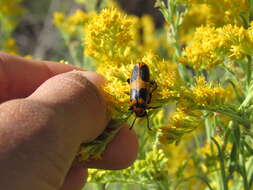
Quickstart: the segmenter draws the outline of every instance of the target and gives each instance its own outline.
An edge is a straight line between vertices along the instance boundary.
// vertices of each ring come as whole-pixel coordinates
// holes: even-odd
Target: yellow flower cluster
[[[224,57],[218,56],[224,54],[223,51],[226,51],[221,47],[226,46],[227,42],[224,37],[225,36],[219,35],[219,34],[214,27],[207,26],[205,27],[199,27],[194,34],[194,37],[192,43],[184,49],[183,55],[185,56],[185,60],[182,60],[185,62],[196,70],[206,69],[210,69],[218,64],[222,63],[222,58]]]
[[[196,84],[194,87],[192,91],[192,95],[191,97],[193,98],[194,102],[197,106],[201,107],[218,106],[225,103],[227,100],[229,95],[225,92],[227,92],[226,89],[223,88],[218,86],[212,86],[212,84],[211,83],[207,83],[203,77],[197,77],[196,80]]]
[[[205,77],[200,76],[195,78],[196,81],[194,85],[190,88],[184,88],[181,92],[181,96],[179,100],[178,101],[178,106],[182,109],[186,110],[199,109],[205,109],[218,107],[224,104],[230,99],[231,99],[232,95],[231,91],[220,86],[216,84],[206,82],[204,78]]]
[[[157,106],[178,96],[177,89],[179,89],[182,82],[179,76],[176,65],[172,62],[159,59],[153,52],[158,48],[159,44],[154,37],[154,25],[150,17],[144,16],[139,19],[133,16],[128,16],[118,9],[114,8],[110,8],[108,9],[104,9],[92,18],[85,27],[84,44],[85,42],[85,54],[88,55],[96,60],[96,71],[101,74],[106,78],[107,82],[104,87],[106,98],[108,102],[108,109],[111,110],[113,118],[121,119],[125,119],[129,117],[129,96],[130,86],[127,82],[127,79],[130,78],[133,67],[138,62],[144,62],[149,66],[151,79],[157,83],[158,87],[154,93],[151,102]],[[98,157],[101,152],[98,155],[90,154],[90,150],[95,149],[90,147],[86,147],[80,151],[81,159],[86,159],[85,154]],[[63,16],[61,14],[55,16],[56,20],[55,24],[61,22]]]
[[[196,174],[198,168],[196,166],[194,162],[191,158],[194,153],[193,148],[194,135],[199,134],[203,131],[196,131],[198,132],[187,134],[185,134],[184,139],[179,142],[175,145],[176,144],[162,144],[161,148],[168,159],[167,166],[169,175],[173,178],[173,177],[177,177],[176,178],[171,180],[177,180],[178,176],[181,175],[180,177],[186,178],[184,179],[190,178]],[[191,179],[193,180],[187,181],[178,187],[179,190],[183,190],[188,189],[186,190],[204,189],[204,184],[200,181],[196,179]]]
[[[251,27],[247,29],[242,28],[244,27],[240,27],[229,25],[227,25],[222,28],[222,34],[229,40],[230,44],[228,55],[230,58],[235,59],[243,59],[245,56],[253,54],[253,21],[251,24]]]
[[[140,52],[151,51],[155,51],[159,46],[161,42],[159,40],[155,34],[155,28],[153,19],[148,15],[143,15],[143,16],[139,18],[137,23],[135,25],[136,31],[135,29],[134,36],[134,40],[136,37],[137,44],[138,42],[139,50]]]
[[[93,169],[89,170],[89,175],[88,182],[113,183],[122,182],[129,183],[140,184],[147,187],[151,184],[164,182],[166,183],[167,178],[169,171],[167,167],[166,166],[169,161],[166,157],[162,150],[157,149],[157,147],[153,147],[150,151],[145,154],[145,159],[141,159],[134,162],[134,164],[130,167],[126,169],[119,171],[114,171],[106,170],[108,171]],[[156,189],[156,185],[155,188],[156,190],[159,186]]]
[[[144,52],[149,51],[156,51],[161,44],[162,40],[157,40],[155,36],[155,27],[152,18],[149,16],[145,15],[139,18],[135,16],[130,15],[126,15],[123,11],[118,8],[107,8],[109,9],[104,9],[96,16],[91,20],[85,30],[86,36],[84,42],[86,46],[85,50],[85,54],[90,56],[100,63],[105,62],[109,62],[118,65],[124,64],[128,64],[144,55]]]
[[[85,50],[85,54],[89,55],[99,61],[124,62],[126,61],[126,57],[132,57],[134,52],[133,36],[131,28],[135,22],[135,18],[129,17],[125,14],[119,11],[118,9],[113,8],[111,9],[103,9],[99,15],[93,17],[86,29],[85,46],[86,46]]]
[[[68,16],[67,16],[63,13],[59,12],[55,12],[53,16],[53,23],[64,33],[65,31],[68,35],[73,36],[80,34],[83,34],[84,28],[87,23],[94,17],[96,16],[96,13],[94,12],[87,13],[79,9],[72,14]]]
[[[212,142],[206,142],[203,146],[197,149],[197,153],[202,157],[202,159],[208,160],[210,165],[208,169],[205,165],[202,164],[201,167],[204,172],[208,172],[208,170],[212,171],[214,167],[219,168],[220,168],[219,162],[218,159],[218,154],[219,154],[217,146]],[[231,143],[228,143],[225,148],[224,151],[228,154],[231,152],[232,148],[232,147]],[[220,146],[222,146],[223,140],[220,136],[214,136],[213,138],[215,139]],[[211,165],[213,168],[210,167]],[[211,158],[213,159],[210,159]],[[210,163],[211,162],[213,163]]]
[[[213,24],[216,26],[221,26],[225,24],[231,24],[242,25],[243,21],[241,18],[242,14],[244,16],[248,16],[249,8],[248,1],[246,0],[232,0],[234,1],[228,0],[181,0],[185,3],[189,5],[187,6],[192,6],[193,8],[197,5],[204,5],[208,6],[208,20],[207,24]],[[199,14],[198,17],[202,17]]]
[[[0,50],[15,54],[17,53],[16,42],[11,36],[13,31],[17,25],[21,16],[24,12],[24,8],[21,5],[22,0],[1,0],[0,3],[0,33],[1,37]]]
[[[211,11],[209,6],[205,4],[197,4],[189,8],[189,9],[186,13],[183,20],[182,24],[180,28],[180,40],[184,43],[185,43],[189,42],[192,38],[195,31],[197,27],[199,27],[202,25],[210,24],[210,13]]]
[[[107,93],[111,96],[111,100],[113,105],[118,108],[115,110],[120,110],[121,115],[128,112],[129,104],[129,95],[130,87],[128,83],[127,84],[127,79],[130,78],[132,70],[137,61],[138,62],[145,62],[149,66],[150,72],[151,80],[154,80],[157,84],[158,88],[153,92],[151,104],[157,104],[153,106],[159,105],[163,102],[164,103],[174,99],[179,96],[179,90],[182,83],[179,76],[176,65],[169,61],[160,60],[157,56],[150,52],[149,51],[146,55],[139,59],[136,59],[135,63],[134,62],[127,64],[120,64],[116,65],[111,62],[104,62],[104,64],[99,65],[97,70],[100,74],[104,75],[107,80],[107,84],[104,88]]]
[[[105,9],[91,20],[85,29],[86,33],[85,43],[86,47],[85,53],[96,59],[97,63],[97,72],[101,74],[108,80],[104,88],[107,96],[109,106],[112,111],[113,117],[119,119],[126,119],[129,115],[129,95],[130,87],[126,80],[131,76],[132,69],[137,62],[144,62],[149,66],[151,79],[155,81],[158,87],[152,95],[151,106],[164,106],[172,101],[177,101],[177,109],[171,117],[168,125],[161,128],[160,140],[163,144],[170,143],[177,141],[185,134],[193,130],[197,127],[202,125],[200,118],[203,115],[199,109],[212,108],[226,103],[227,98],[227,94],[223,88],[217,85],[207,83],[203,77],[197,77],[196,82],[190,86],[186,85],[181,79],[179,75],[177,65],[169,60],[161,60],[158,56],[154,54],[152,48],[144,53],[140,53],[147,45],[140,46],[141,40],[137,34],[139,30],[135,23],[139,23],[135,17],[127,16],[118,9],[110,8],[112,9]],[[218,60],[207,51],[218,51],[217,47],[221,47],[219,51],[223,54],[227,53],[229,47],[226,47],[226,43],[230,41],[224,37],[218,29],[209,26],[199,28],[197,32],[202,35],[196,35],[194,39],[202,49],[202,51],[206,51],[206,57],[201,53],[195,63],[202,59],[202,62],[208,62],[213,58],[213,65]],[[149,44],[149,38],[152,39],[152,37],[142,39],[142,44]],[[154,29],[151,27],[147,29],[147,34]],[[191,51],[188,46],[185,52]],[[206,42],[206,46],[202,47],[204,42]],[[185,53],[185,59],[189,55]],[[196,50],[192,46],[192,51]],[[224,47],[227,48],[225,52]]]
[[[153,53],[149,52],[147,52],[140,61],[147,63],[149,65],[151,78],[156,82],[158,87],[153,96],[153,101],[155,102],[159,102],[159,100],[166,101],[164,100],[169,101],[179,96],[179,92],[180,86],[184,84],[183,83],[180,78],[177,68],[176,64],[170,61],[161,60],[158,56]]]
[[[11,31],[16,25],[18,20],[16,19],[22,14],[24,10],[20,4],[21,4],[22,0],[1,0],[0,3],[0,23],[2,26],[1,30],[5,30],[3,31],[7,32]]]
[[[252,26],[248,29],[244,29],[243,27],[233,26],[231,25],[227,25],[221,28],[217,28],[209,26],[201,27],[197,28],[196,32],[195,32],[193,40],[190,45],[186,47],[183,53],[184,57],[181,61],[189,65],[198,71],[202,69],[210,69],[214,67],[219,64],[222,64],[226,58],[233,60],[243,59],[248,55],[252,55],[253,51]]]
[[[160,137],[164,139],[172,139],[168,142],[173,142],[180,139],[180,137],[186,133],[191,131],[201,124],[198,118],[201,116],[200,112],[196,110],[192,112],[188,110],[201,107],[206,107],[220,104],[225,102],[226,95],[224,89],[220,87],[215,87],[207,83],[204,79],[200,77],[196,79],[196,85],[190,88],[185,86],[179,75],[177,66],[173,62],[162,60],[151,51],[147,51],[144,55],[134,55],[132,45],[133,44],[138,44],[134,34],[129,32],[130,23],[134,24],[134,22],[130,22],[130,19],[125,16],[119,11],[115,9],[106,9],[94,18],[99,22],[95,23],[91,21],[86,29],[87,31],[86,46],[86,50],[88,54],[101,63],[97,65],[97,72],[103,75],[107,79],[107,83],[104,88],[106,93],[108,96],[109,105],[113,106],[113,117],[118,119],[126,118],[129,114],[129,95],[130,87],[126,80],[131,76],[132,69],[137,62],[144,62],[149,66],[151,79],[157,83],[158,88],[153,94],[151,102],[151,106],[165,105],[174,100],[178,100],[178,107],[179,107],[170,120],[169,125],[161,129],[163,135]],[[129,52],[133,54],[132,56],[126,56],[127,54],[123,53],[127,48],[129,46]],[[129,41],[126,41],[126,35],[129,37]],[[208,35],[212,36],[212,30]],[[117,41],[121,41],[125,43],[117,43]],[[114,26],[116,22],[118,26]],[[126,33],[123,36],[122,32]],[[216,43],[220,42],[218,39]],[[103,22],[105,26],[102,26]]]
[[[210,109],[216,108],[222,105],[226,104],[227,101],[232,99],[234,96],[230,89],[228,88],[224,88],[217,84],[211,83],[212,82],[209,83],[205,81],[204,77],[200,76],[195,78],[195,82],[191,87],[183,86],[178,93],[179,93],[179,97],[177,100],[177,108],[186,112],[191,111],[189,110],[206,109]]]
[[[7,39],[5,42],[3,42],[2,46],[3,44],[3,50],[6,52],[13,54],[17,54],[18,51],[16,45],[16,40],[12,38]]]
[[[174,111],[170,117],[169,122],[168,124],[164,126],[159,128],[160,132],[159,139],[160,143],[165,145],[179,141],[183,135],[192,131],[196,128],[202,126],[201,119],[198,118],[202,115],[199,111],[188,111],[178,108],[175,112]]]
[[[177,100],[177,106],[176,111],[171,114],[168,124],[160,128],[160,140],[161,144],[172,143],[180,140],[182,136],[194,130],[195,128],[203,126],[202,120],[200,118],[204,115],[200,110],[204,109],[208,110],[209,109],[214,109],[221,106],[225,104],[231,95],[229,91],[217,85],[211,83],[207,83],[204,78],[205,77],[196,77],[196,82],[191,88],[184,86],[180,88],[178,92],[179,96]]]
[[[120,118],[123,116],[122,113],[128,113],[129,103],[128,105],[129,99],[129,85],[127,82],[128,77],[129,79],[131,72],[132,67],[133,68],[134,64],[125,65],[117,66],[112,64],[114,63],[107,62],[103,62],[105,63],[98,66],[97,72],[101,74],[107,79],[107,83],[104,87],[104,89],[107,95],[108,106],[110,110],[114,110],[112,111],[114,118]]]

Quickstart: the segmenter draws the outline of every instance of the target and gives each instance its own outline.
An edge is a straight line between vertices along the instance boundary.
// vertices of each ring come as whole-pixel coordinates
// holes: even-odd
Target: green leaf
[[[234,143],[230,154],[230,158],[229,173],[231,177],[232,175],[232,173],[237,170],[236,161],[237,163],[238,158],[237,153],[238,155],[237,147]]]

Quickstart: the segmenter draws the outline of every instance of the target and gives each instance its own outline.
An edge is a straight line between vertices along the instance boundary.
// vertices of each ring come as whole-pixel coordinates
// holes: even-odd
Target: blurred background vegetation
[[[62,12],[66,15],[69,15],[73,13],[78,9],[89,11],[94,8],[87,5],[91,5],[102,3],[102,1],[86,0],[85,1],[79,0],[45,0],[41,1],[25,0],[13,0],[16,1],[20,1],[20,9],[17,9],[15,14],[9,14],[11,29],[5,29],[7,25],[3,22],[9,16],[3,10],[0,14],[0,37],[6,35],[6,30],[13,34],[7,37],[12,36],[15,40],[17,50],[22,55],[30,55],[33,57],[43,59],[59,61],[59,59],[69,61],[71,62],[68,49],[62,38],[58,29],[53,25],[53,12]],[[122,9],[128,13],[140,16],[148,14],[153,16],[157,28],[162,26],[163,18],[159,11],[153,7],[156,0],[130,0],[126,1],[122,0],[117,0]],[[9,41],[9,46],[12,46],[13,41]],[[0,0],[4,5],[4,0]],[[1,47],[3,49],[9,49]]]

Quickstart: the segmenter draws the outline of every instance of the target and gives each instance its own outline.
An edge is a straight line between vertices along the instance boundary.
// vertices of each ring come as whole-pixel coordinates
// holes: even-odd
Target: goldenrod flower
[[[146,55],[139,59],[134,62],[127,64],[123,64],[123,63],[116,65],[116,63],[108,61],[98,65],[98,72],[103,75],[107,79],[107,83],[104,88],[106,92],[111,96],[110,100],[116,107],[121,113],[128,113],[129,103],[130,103],[129,98],[130,86],[127,82],[127,79],[131,77],[131,73],[134,66],[137,62],[145,62],[149,67],[151,80],[154,80],[157,84],[157,89],[153,92],[152,97],[151,104],[155,106],[165,104],[179,96],[179,90],[182,83],[177,70],[176,65],[169,61],[160,60],[158,56],[150,52],[147,52]]]
[[[157,55],[151,52],[147,52],[143,57],[141,60],[149,65],[151,76],[151,80],[155,80],[157,84],[158,88],[157,89],[154,93],[153,99],[158,101],[159,103],[159,100],[166,101],[170,101],[175,98],[180,96],[179,95],[179,90],[183,84],[183,83],[179,75],[176,64],[170,61],[161,60]]]
[[[3,43],[3,50],[6,52],[13,54],[17,54],[18,51],[16,45],[16,40],[12,38],[8,38],[10,39],[7,39],[5,43]]]
[[[227,94],[225,89],[221,87],[217,86],[217,87],[211,85],[213,84],[208,84],[203,77],[197,77],[196,80],[196,84],[193,89],[192,93],[194,102],[197,106],[203,107],[214,106],[218,106],[221,104],[225,104],[227,99],[228,99],[228,94]]]
[[[53,23],[58,27],[59,27],[63,24],[65,17],[65,15],[63,13],[59,12],[54,12],[53,17]]]
[[[242,28],[244,27],[240,27],[229,25],[225,25],[221,30],[221,34],[225,36],[230,44],[228,55],[231,59],[237,59],[235,60],[242,59],[247,55],[252,55],[253,53],[253,40],[252,36],[253,36],[252,32],[252,28],[247,29],[249,30]]]
[[[193,6],[189,8],[189,9],[186,13],[183,20],[182,25],[179,29],[180,29],[180,40],[184,43],[190,42],[192,38],[195,31],[197,27],[203,26],[210,23],[210,13],[211,11],[209,6],[205,4],[197,4]]]
[[[168,144],[173,143],[180,140],[182,136],[194,130],[194,129],[203,125],[201,119],[199,118],[201,113],[198,111],[187,111],[180,109],[176,109],[176,110],[171,116],[168,124],[164,126],[159,128],[160,131],[159,140],[161,144]]]
[[[53,23],[62,31],[60,32],[66,33],[71,36],[79,35],[83,35],[83,32],[84,28],[89,21],[95,16],[96,16],[96,13],[93,12],[87,13],[79,9],[77,9],[74,13],[68,16],[67,16],[63,13],[59,12],[55,12],[53,15]]]
[[[85,46],[86,44],[85,53],[99,61],[110,61],[115,63],[119,63],[129,61],[129,56],[131,57],[133,52],[134,46],[132,42],[133,37],[131,33],[131,28],[133,24],[134,20],[130,18],[125,14],[114,8],[110,9],[103,9],[99,15],[95,16],[90,22],[86,29]]]
[[[179,93],[180,95],[178,99],[177,100],[177,108],[181,110],[183,110],[187,113],[192,111],[193,110],[213,109],[217,108],[226,104],[228,100],[232,100],[234,98],[234,94],[231,90],[230,88],[224,88],[217,84],[213,83],[209,83],[205,81],[204,77],[200,76],[195,78],[195,84],[190,87],[186,87],[181,88]]]
[[[1,0],[0,3],[0,31],[1,37],[0,50],[3,51],[16,54],[17,53],[17,49],[15,46],[15,41],[12,37],[12,33],[17,25],[21,17],[25,10],[22,6],[22,4],[21,6],[22,0]]]
[[[151,185],[156,189],[162,185],[165,187],[164,188],[168,187],[164,184],[167,184],[167,178],[169,171],[166,164],[170,161],[165,155],[162,150],[160,150],[154,147],[145,154],[145,158],[135,161],[133,165],[126,169],[118,171],[114,171],[106,170],[108,171],[93,169],[89,170],[89,175],[88,182],[105,183],[113,183],[122,182],[134,184],[140,184],[145,187],[145,186],[149,187]],[[158,183],[161,185],[154,185]]]
[[[190,88],[186,87],[181,88],[178,92],[179,96],[177,100],[177,107],[175,112],[171,116],[169,120],[168,124],[160,128],[161,135],[159,136],[161,144],[172,143],[180,140],[182,136],[194,130],[194,129],[203,125],[201,118],[204,114],[199,110],[206,109],[213,109],[225,104],[228,99],[229,95],[224,88],[218,86],[210,83],[207,83],[203,77],[196,77],[196,84]]]
[[[181,1],[185,3],[189,6],[192,6],[193,8],[197,5],[205,5],[209,7],[209,19],[208,23],[211,24],[211,23],[215,25],[216,26],[221,26],[225,24],[234,24],[241,25],[243,22],[241,18],[241,16],[246,14],[247,17],[249,14],[249,8],[248,1],[246,0],[232,0],[234,1],[228,0],[183,0]]]
[[[151,51],[156,51],[158,47],[160,44],[159,40],[155,34],[155,27],[154,22],[151,16],[145,15],[144,15],[138,19],[138,22],[136,23],[136,27],[135,36],[138,36],[137,42],[140,48],[140,52]]]
[[[6,19],[1,19],[1,22],[7,23],[6,24],[10,22],[11,23],[15,25],[17,22],[18,17],[24,12],[24,8],[21,6],[21,2],[24,0],[1,0],[0,3],[0,17],[2,17],[2,16]],[[4,27],[6,27],[5,25]]]
[[[105,62],[105,63],[98,66],[97,72],[101,74],[107,79],[107,83],[104,87],[105,92],[109,95],[108,96],[107,98],[109,102],[109,106],[114,106],[114,110],[112,113],[117,117],[118,111],[120,111],[120,114],[118,115],[122,117],[122,113],[128,113],[129,103],[129,95],[130,87],[128,83],[127,84],[127,79],[130,77],[132,69],[134,65],[135,64],[132,64],[117,66],[113,63],[109,62]]]
[[[220,165],[218,157],[219,152],[217,146],[211,141],[212,142],[207,142],[201,147],[197,149],[197,153],[203,158],[201,159],[205,159],[206,162],[209,162],[209,167],[204,169],[207,170],[211,170],[214,168],[220,168]],[[232,149],[232,147],[231,143],[228,143],[226,146],[225,150],[224,148],[224,153],[228,154],[229,155]],[[223,142],[224,144],[224,140],[221,137],[216,135],[216,136],[213,137],[217,142],[221,147]]]
[[[248,55],[252,55],[253,51],[252,29],[250,27],[248,30],[241,27],[234,26],[230,25],[227,25],[221,28],[209,27],[211,26],[201,27],[197,28],[196,32],[195,32],[193,40],[185,49],[183,53],[185,59],[182,59],[184,63],[186,63],[191,66],[198,71],[202,69],[210,69],[224,62],[225,59],[235,60],[244,59]]]
[[[88,23],[89,20],[94,16],[96,16],[96,13],[94,12],[85,13],[85,12],[79,9],[77,9],[73,14],[69,16],[67,22],[69,23],[67,24],[79,25],[83,25],[87,23]]]
[[[227,42],[226,38],[218,33],[214,27],[207,26],[205,27],[198,27],[194,35],[192,43],[184,49],[183,55],[186,57],[186,63],[191,66],[196,70],[207,69],[209,69],[217,65],[222,63],[223,58],[222,56],[227,49],[223,48],[227,46]]]

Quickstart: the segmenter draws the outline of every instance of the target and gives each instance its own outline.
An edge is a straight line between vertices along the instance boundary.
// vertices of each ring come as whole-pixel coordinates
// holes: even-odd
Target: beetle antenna
[[[129,127],[130,131],[134,125],[135,122],[137,117],[136,116],[130,128]]]

